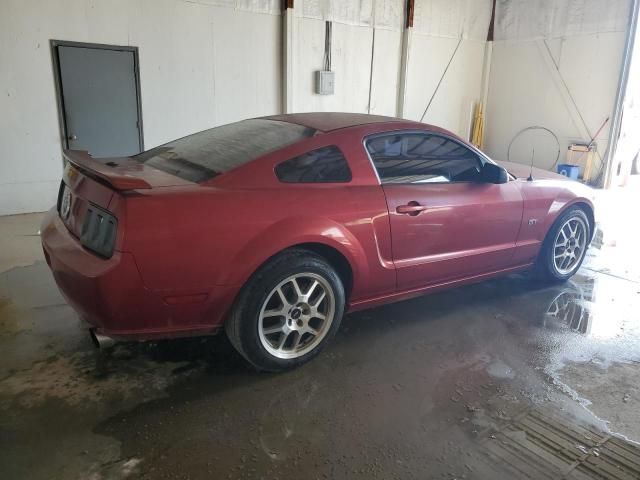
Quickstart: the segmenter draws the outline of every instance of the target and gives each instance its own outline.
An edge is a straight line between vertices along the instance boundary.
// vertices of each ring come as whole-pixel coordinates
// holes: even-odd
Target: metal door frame
[[[66,122],[61,74],[58,52],[58,47],[62,46],[69,47],[74,47],[132,52],[134,60],[134,71],[136,94],[138,122],[138,135],[140,152],[144,151],[144,145],[142,113],[139,65],[139,54],[138,47],[100,44],[57,40],[51,39],[50,43],[52,59],[53,73],[57,104],[62,148],[69,149],[68,138],[68,132]]]

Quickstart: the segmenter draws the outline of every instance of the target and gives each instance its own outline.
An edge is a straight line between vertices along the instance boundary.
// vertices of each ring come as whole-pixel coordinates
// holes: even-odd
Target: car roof
[[[340,129],[370,124],[396,124],[393,126],[400,126],[404,124],[409,127],[413,125],[419,125],[422,129],[432,127],[425,124],[408,120],[393,117],[358,113],[334,112],[311,112],[307,113],[284,114],[264,117],[261,118],[297,124],[323,132],[329,132]],[[440,130],[436,127],[433,127],[434,130]]]

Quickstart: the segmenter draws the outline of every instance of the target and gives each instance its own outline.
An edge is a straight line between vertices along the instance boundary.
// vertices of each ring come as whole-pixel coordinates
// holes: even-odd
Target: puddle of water
[[[624,413],[630,405],[623,402],[626,379],[636,370],[640,372],[640,283],[632,273],[640,263],[640,255],[636,247],[631,255],[631,250],[619,248],[614,240],[616,235],[608,235],[598,232],[585,264],[578,275],[559,288],[549,304],[541,322],[541,327],[533,336],[532,343],[538,349],[540,364],[553,383],[581,405],[608,431],[634,441],[640,441],[640,420],[635,413],[630,414]]]
[[[511,379],[515,378],[515,373],[510,367],[500,360],[496,360],[487,366],[487,371],[492,377],[500,379]]]

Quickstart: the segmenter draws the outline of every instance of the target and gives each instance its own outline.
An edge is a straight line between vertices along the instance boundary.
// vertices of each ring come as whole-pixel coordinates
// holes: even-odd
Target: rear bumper
[[[226,313],[232,303],[235,292],[225,288],[219,288],[195,302],[186,301],[182,303],[170,304],[163,300],[168,297],[175,298],[176,292],[153,292],[145,287],[132,253],[116,251],[110,259],[103,259],[84,249],[77,238],[73,236],[62,222],[55,208],[46,214],[41,227],[41,235],[44,254],[58,287],[67,301],[81,317],[93,326],[98,334],[116,338],[141,340],[182,336],[212,334],[218,331]]]

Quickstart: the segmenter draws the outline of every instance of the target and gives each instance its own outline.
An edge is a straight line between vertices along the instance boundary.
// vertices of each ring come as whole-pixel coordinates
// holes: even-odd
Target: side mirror
[[[486,162],[483,166],[480,172],[480,180],[485,183],[502,184],[508,182],[508,175],[507,171],[503,168],[495,164],[488,162]]]

